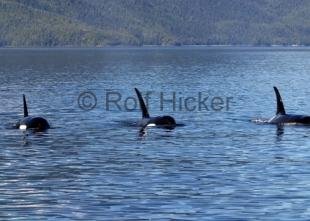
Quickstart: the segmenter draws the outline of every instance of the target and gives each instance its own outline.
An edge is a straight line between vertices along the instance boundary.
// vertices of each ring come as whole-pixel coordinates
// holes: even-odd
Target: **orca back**
[[[23,93],[23,104],[24,118],[17,123],[16,125],[19,129],[22,125],[26,126],[25,129],[33,129],[37,131],[42,131],[46,130],[50,128],[50,126],[47,120],[42,117],[34,116],[29,116],[29,114],[27,104],[26,97]]]
[[[19,126],[21,125],[25,125],[26,127],[26,129],[33,129],[37,131],[42,131],[46,130],[50,128],[50,126],[47,120],[41,117],[33,117],[29,116],[27,117],[26,117],[20,121]]]
[[[167,126],[176,125],[176,122],[174,118],[170,116],[158,116],[160,117],[155,117],[152,121],[157,125],[165,125]]]

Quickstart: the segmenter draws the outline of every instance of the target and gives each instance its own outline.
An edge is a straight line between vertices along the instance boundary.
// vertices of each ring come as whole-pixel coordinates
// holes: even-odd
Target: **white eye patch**
[[[151,127],[155,127],[157,125],[153,123],[151,123],[146,126]]]
[[[21,130],[26,130],[27,129],[27,125],[20,125],[19,128]]]

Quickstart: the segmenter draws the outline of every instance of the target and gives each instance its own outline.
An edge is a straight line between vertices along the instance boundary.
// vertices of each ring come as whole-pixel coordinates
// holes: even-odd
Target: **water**
[[[310,49],[306,48],[190,48],[108,49],[0,49],[0,88],[1,92],[0,109],[0,220],[189,220],[306,220],[310,215],[310,127],[288,126],[281,129],[273,125],[257,124],[250,121],[272,117],[275,112],[275,98],[272,86],[277,85],[282,95],[288,113],[309,114]],[[150,90],[150,111],[153,116],[167,114],[174,116],[178,123],[186,125],[172,130],[148,128],[142,137],[134,123],[141,115],[139,110],[126,110],[123,103],[128,96],[135,96],[134,87],[140,88],[144,95]],[[160,110],[160,95],[161,91],[168,100],[175,91],[177,98],[198,97],[199,91],[210,97],[233,98],[231,106],[220,111],[210,110],[193,111],[173,110],[172,103],[164,102],[164,111]],[[54,128],[44,133],[33,134],[11,129],[10,126],[22,116],[22,96],[23,92],[27,97],[30,114],[45,116]],[[78,96],[85,91],[92,92],[97,98],[97,106],[88,112],[78,107]],[[113,104],[107,111],[106,98],[109,92],[118,93],[122,96],[121,111]],[[128,108],[134,107],[134,101],[129,99]],[[94,104],[87,97],[86,104]]]

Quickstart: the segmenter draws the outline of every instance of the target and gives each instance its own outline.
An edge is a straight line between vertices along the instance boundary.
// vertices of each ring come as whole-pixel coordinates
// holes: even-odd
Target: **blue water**
[[[300,126],[287,126],[280,129],[273,125],[257,124],[251,120],[271,118],[274,114],[276,104],[272,86],[278,86],[288,113],[310,114],[309,96],[310,68],[310,48],[231,48],[190,47],[185,48],[103,49],[0,49],[0,147],[0,220],[307,220],[310,216],[310,127]],[[154,116],[168,114],[174,116],[177,122],[185,125],[172,130],[149,128],[142,135],[135,123],[141,116],[140,110],[126,110],[134,108],[135,86],[145,94],[151,92],[149,102],[150,114]],[[47,117],[53,128],[44,133],[32,133],[11,129],[12,124],[22,117],[22,94],[26,94],[30,114]],[[174,92],[178,100],[190,97],[197,99],[199,92],[208,97],[209,110],[204,109],[191,111],[182,109],[176,104],[175,111],[171,102],[164,102],[161,111],[160,98],[161,92],[166,99],[172,99]],[[90,92],[96,96],[97,104],[91,111],[79,108],[78,98],[85,92]],[[210,108],[210,100],[215,97],[232,98],[230,105],[219,111]],[[112,104],[108,108],[106,100],[109,93],[121,95],[120,108]],[[87,107],[96,103],[88,97],[83,101]],[[125,109],[125,100],[129,96],[128,103]]]

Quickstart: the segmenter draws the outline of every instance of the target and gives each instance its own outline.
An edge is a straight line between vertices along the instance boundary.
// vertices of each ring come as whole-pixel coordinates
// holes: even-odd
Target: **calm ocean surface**
[[[257,124],[250,120],[270,118],[274,115],[276,106],[273,86],[279,86],[288,113],[310,114],[310,48],[251,48],[190,47],[186,48],[167,48],[67,49],[0,49],[0,181],[0,220],[305,220],[310,218],[310,127],[300,126],[288,126],[279,129],[275,125]],[[135,105],[135,86],[145,95],[150,92],[149,104],[151,116],[170,114],[183,126],[170,130],[149,127],[142,136],[134,123],[141,117],[140,109],[132,110]],[[22,116],[22,94],[26,94],[30,114],[45,116],[53,128],[44,133],[33,134],[10,128]],[[198,109],[198,102],[189,103],[195,110],[185,110],[183,101],[189,97],[199,100],[199,93],[207,100],[208,110],[204,108]],[[211,109],[211,99],[219,96],[224,102],[222,111]],[[95,94],[97,103],[93,109],[87,111],[81,108],[81,100],[87,108],[96,103],[89,96],[81,99],[85,92]],[[171,100],[174,94],[176,98],[175,111],[171,101],[164,101],[161,108],[161,96]],[[119,99],[118,107],[113,103],[106,103],[108,99]],[[227,107],[226,98],[232,99]]]

